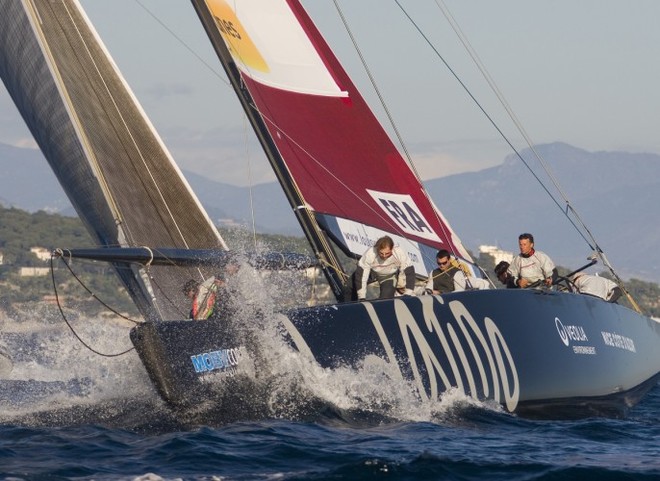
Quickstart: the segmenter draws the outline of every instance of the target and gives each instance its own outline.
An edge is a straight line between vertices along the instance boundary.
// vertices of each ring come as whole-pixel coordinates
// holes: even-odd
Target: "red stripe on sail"
[[[348,97],[314,95],[289,91],[265,85],[244,75],[243,79],[269,129],[275,143],[306,203],[316,212],[353,220],[380,229],[398,234],[437,248],[447,248],[455,252],[462,252],[452,243],[450,227],[445,225],[426,196],[423,187],[384,130],[301,5],[297,0],[286,0],[338,87],[348,93]],[[403,232],[403,225],[410,222],[404,216],[397,221],[369,194],[367,190],[394,194],[409,195],[431,230],[441,242]]]
[[[244,78],[276,144],[307,204],[318,212],[354,220],[378,228],[396,233],[401,232],[401,227],[386,215],[367,190],[410,195],[433,231],[441,238],[444,247],[454,246],[443,232],[447,232],[423,192],[423,188],[354,87],[348,103],[345,98],[308,95],[281,90],[259,84],[248,78]],[[440,248],[440,244],[418,238],[414,239]]]

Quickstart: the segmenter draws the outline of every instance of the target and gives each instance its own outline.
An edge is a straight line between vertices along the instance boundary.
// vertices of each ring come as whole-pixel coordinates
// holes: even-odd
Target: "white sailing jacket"
[[[358,298],[363,299],[366,295],[367,284],[370,272],[372,271],[380,278],[395,274],[400,271],[402,272],[408,267],[413,266],[406,251],[396,245],[392,250],[392,255],[386,259],[382,259],[376,251],[375,247],[370,249],[362,256],[358,262],[358,266],[362,268],[363,270],[361,279],[357,279],[359,287],[357,294]]]
[[[507,271],[514,277],[516,283],[519,279],[523,278],[532,283],[551,277],[555,266],[552,260],[545,253],[535,250],[533,254],[529,257],[524,257],[520,254],[514,257]]]
[[[574,277],[573,282],[580,294],[587,294],[599,297],[610,302],[615,289],[618,287],[616,283],[608,279],[603,277],[579,273]]]
[[[479,290],[490,289],[491,285],[486,279],[479,278],[471,276],[467,276],[461,271],[455,274],[453,278],[454,284],[454,292],[457,292],[467,290]]]

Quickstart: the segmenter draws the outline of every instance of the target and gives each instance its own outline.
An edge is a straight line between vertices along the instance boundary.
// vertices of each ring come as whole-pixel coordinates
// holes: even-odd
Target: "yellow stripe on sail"
[[[269,73],[269,67],[233,10],[224,0],[209,0],[208,5],[218,29],[223,37],[235,59],[241,62],[246,68],[261,71],[259,72]]]

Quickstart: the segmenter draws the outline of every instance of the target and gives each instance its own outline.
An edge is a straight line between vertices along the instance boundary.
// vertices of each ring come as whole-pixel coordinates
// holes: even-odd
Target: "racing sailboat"
[[[421,278],[433,270],[436,250],[446,248],[480,274],[477,266],[382,127],[298,0],[191,0],[338,302],[327,305],[288,310],[280,319],[284,339],[299,353],[323,368],[358,367],[376,360],[391,379],[405,383],[422,400],[434,400],[452,388],[478,399],[495,401],[511,412],[533,415],[619,414],[637,402],[660,377],[660,323],[633,310],[592,297],[557,290],[515,289],[471,290],[436,296],[426,295],[352,303],[346,294],[349,272],[343,259],[357,257],[381,235],[388,235],[409,254]],[[67,251],[67,255],[111,261],[146,319],[129,334],[157,391],[169,404],[183,409],[214,401],[224,385],[235,385],[266,368],[267,353],[227,321],[190,321],[171,300],[192,269],[208,275],[225,262],[227,249],[138,105],[76,1],[14,0],[3,22],[0,46],[5,53],[0,75],[69,196],[102,249]],[[149,155],[133,133],[133,121],[143,125]],[[116,122],[99,124],[100,112],[109,110]],[[158,224],[138,236],[135,229],[143,222]],[[121,146],[120,156],[132,158],[119,168],[116,146]],[[103,105],[88,117],[82,114],[93,105]],[[168,170],[166,175],[155,175],[162,163]],[[29,38],[28,42],[15,42],[18,36]],[[153,205],[163,205],[156,216]]]

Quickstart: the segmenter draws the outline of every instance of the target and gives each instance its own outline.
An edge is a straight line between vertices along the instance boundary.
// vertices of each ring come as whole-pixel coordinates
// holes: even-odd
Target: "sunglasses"
[[[448,264],[451,262],[448,260],[446,261],[439,261],[436,263],[440,266],[443,266]]]

